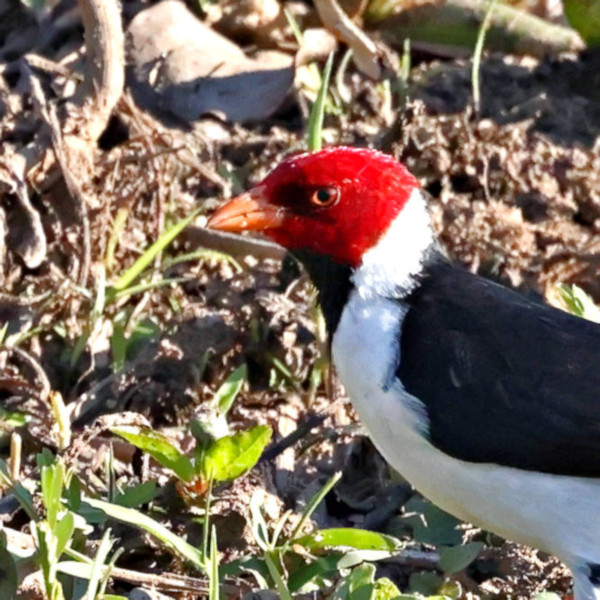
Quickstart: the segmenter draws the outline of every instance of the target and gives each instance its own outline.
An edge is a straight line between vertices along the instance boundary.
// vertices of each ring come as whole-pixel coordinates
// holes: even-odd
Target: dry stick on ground
[[[481,26],[489,6],[489,0],[440,0],[403,10],[404,0],[386,3],[386,10],[376,15],[373,10],[368,16],[369,28],[377,31],[387,43],[401,50],[405,39],[410,38],[412,47],[430,50],[443,55],[448,54],[448,49],[462,48],[466,57],[471,55]],[[583,50],[585,45],[579,35],[571,28],[553,24],[536,16],[498,2],[494,9],[486,39],[486,46],[489,50],[520,54],[528,54],[541,58],[548,55]]]
[[[124,41],[119,6],[117,0],[79,0],[83,23],[86,47],[86,69],[83,81],[61,122],[61,131],[67,143],[78,146],[76,150],[90,156],[99,137],[104,130],[112,113],[123,91],[124,83]],[[41,173],[31,174],[34,178],[32,182],[39,187],[48,176],[55,164],[54,158],[45,156],[52,150],[46,140],[38,140],[38,146],[29,146],[24,152],[28,160],[28,171],[41,169]]]
[[[86,75],[83,83],[76,94],[75,103],[84,109],[85,123],[77,123],[79,130],[78,137],[85,139],[91,144],[96,142],[104,130],[113,111],[123,92],[124,84],[124,38],[121,20],[120,6],[117,0],[79,0],[85,34],[86,52]]]
[[[40,396],[42,400],[47,401],[52,388],[50,383],[44,370],[36,359],[30,354],[21,348],[12,346],[4,346],[0,351],[0,356],[3,354],[7,354],[17,359],[17,361],[25,365],[34,372],[39,384],[41,388]]]
[[[51,132],[51,143],[45,136],[38,136],[35,143],[23,149],[21,153],[27,165],[26,171],[31,184],[39,189],[47,187],[56,173],[57,162],[76,207],[82,228],[82,259],[77,279],[80,284],[85,285],[89,272],[91,257],[89,222],[86,208],[91,199],[84,194],[84,183],[91,181],[93,173],[93,160],[97,140],[105,128],[112,112],[122,94],[124,83],[124,44],[119,5],[116,0],[79,0],[85,34],[86,48],[86,70],[84,79],[72,103],[68,104],[63,118],[59,120],[52,105],[47,102],[36,79],[30,74],[33,95]]]
[[[353,50],[353,58],[358,69],[370,78],[379,79],[381,75],[381,67],[379,63],[377,48],[375,44],[351,19],[341,8],[336,0],[315,0],[315,5],[325,28],[347,44]]]
[[[269,241],[197,227],[191,226],[185,229],[180,236],[180,240],[185,244],[187,250],[192,251],[199,248],[206,248],[226,253],[237,258],[242,258],[249,255],[259,259],[266,259],[283,260],[288,251],[284,248]]]
[[[79,284],[86,285],[91,261],[90,230],[87,208],[88,201],[82,189],[82,177],[90,179],[93,173],[92,162],[97,140],[105,129],[112,112],[123,92],[124,84],[124,39],[121,21],[120,6],[116,0],[79,0],[85,34],[86,54],[86,76],[75,97],[75,105],[82,109],[73,115],[77,123],[66,121],[63,128],[64,136],[62,145],[56,119],[51,121],[54,148],[68,189],[79,210],[79,215],[82,226],[84,247],[79,276]]]
[[[30,84],[33,96],[38,106],[39,111],[43,117],[51,132],[51,138],[55,156],[61,168],[64,179],[72,199],[75,203],[82,229],[82,255],[79,272],[77,279],[80,285],[85,286],[89,272],[91,257],[90,227],[86,201],[78,180],[71,167],[73,161],[66,146],[56,112],[55,107],[47,102],[37,79],[30,72]]]
[[[141,111],[135,104],[129,93],[124,93],[119,102],[119,107],[121,114],[125,113],[133,120],[136,129],[139,133],[137,137],[129,138],[128,143],[132,143],[147,138],[158,141],[165,146],[165,151],[176,153],[179,161],[197,172],[208,181],[224,190],[226,186],[225,179],[214,170],[203,164],[194,152],[190,149],[188,139],[166,128],[149,115]],[[142,156],[140,160],[147,160],[153,156]],[[121,157],[121,161],[128,160]]]
[[[31,203],[25,179],[26,160],[22,155],[9,151],[5,155],[0,168],[0,181],[18,200],[27,222],[27,226],[25,232],[15,244],[14,251],[20,255],[27,267],[37,269],[46,257],[47,245],[40,215]]]

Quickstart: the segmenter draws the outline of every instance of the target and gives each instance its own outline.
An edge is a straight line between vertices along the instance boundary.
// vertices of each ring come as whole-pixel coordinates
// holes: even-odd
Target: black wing
[[[447,264],[438,263],[430,267],[430,274],[408,299],[410,306],[402,327],[400,363],[396,372],[406,390],[424,403],[430,420],[430,440],[439,449],[459,459],[475,462],[487,462],[523,469],[563,475],[600,476],[600,326],[539,303],[534,302],[511,290]]]

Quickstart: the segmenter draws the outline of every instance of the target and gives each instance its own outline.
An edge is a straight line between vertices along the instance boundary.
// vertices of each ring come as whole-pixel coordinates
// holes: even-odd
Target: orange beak
[[[217,230],[238,233],[242,231],[260,231],[280,227],[284,222],[287,211],[283,207],[274,205],[267,200],[265,185],[257,187],[234,198],[215,212],[208,222],[208,227]]]

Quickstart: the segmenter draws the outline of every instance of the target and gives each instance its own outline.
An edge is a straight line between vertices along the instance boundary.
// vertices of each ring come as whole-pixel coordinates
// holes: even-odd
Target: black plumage
[[[435,261],[426,266],[421,283],[405,300],[409,306],[400,334],[400,360],[396,373],[405,388],[425,405],[429,421],[429,440],[443,452],[464,461],[483,462],[559,475],[600,476],[600,326],[549,306],[531,300],[514,291],[445,262]]]

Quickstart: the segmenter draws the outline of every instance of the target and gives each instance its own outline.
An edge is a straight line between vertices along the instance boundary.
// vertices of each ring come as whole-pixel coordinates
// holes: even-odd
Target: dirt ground
[[[32,416],[20,430],[23,441],[21,480],[39,478],[34,456],[45,447],[57,449],[56,429],[48,404],[48,390],[60,393],[68,408],[73,438],[64,455],[90,491],[103,491],[106,457],[112,442],[120,485],[154,479],[164,485],[158,502],[174,531],[184,533],[183,505],[166,473],[105,431],[111,418],[126,422],[134,412],[187,447],[193,442],[184,427],[237,365],[248,364],[248,381],[228,416],[234,430],[265,422],[275,429],[274,445],[253,472],[218,491],[215,507],[220,547],[225,562],[248,555],[256,548],[249,531],[248,498],[259,489],[271,519],[288,509],[300,510],[332,473],[341,469],[345,476],[313,518],[319,527],[357,526],[395,534],[422,557],[380,563],[378,573],[391,577],[401,589],[416,589],[415,574],[440,574],[435,559],[438,544],[415,540],[405,506],[416,498],[406,482],[390,471],[367,438],[335,380],[311,385],[311,374],[327,343],[314,318],[314,294],[303,273],[278,250],[249,240],[238,242],[205,234],[204,219],[224,199],[256,182],[284,155],[304,145],[306,100],[296,88],[275,113],[258,123],[235,124],[212,116],[186,123],[138,107],[127,86],[84,166],[64,175],[69,156],[61,158],[49,104],[57,107],[58,119],[81,66],[82,31],[71,4],[58,3],[62,9],[36,14],[21,5],[0,28],[0,197],[0,232],[6,243],[0,247],[0,328],[6,324],[0,358],[0,406]],[[600,78],[600,55],[591,51],[542,59],[501,54],[485,55],[481,68],[481,107],[473,109],[470,60],[414,51],[408,84],[392,80],[391,91],[348,68],[344,79],[352,99],[326,116],[324,138],[327,144],[368,145],[392,153],[409,167],[429,194],[433,224],[448,252],[474,270],[559,305],[558,283],[576,283],[600,301]],[[452,525],[460,534],[449,542],[482,541],[486,545],[475,561],[452,578],[461,584],[463,598],[525,599],[543,591],[568,592],[569,573],[554,559],[472,528]],[[148,267],[147,281],[167,281],[111,299],[98,314],[94,308],[101,279],[114,283],[168,225],[189,214],[198,206],[203,214]],[[185,567],[144,535],[116,527],[114,534],[126,536],[119,566],[139,570],[185,572]],[[20,164],[28,149],[45,141],[59,166],[47,169],[39,159],[34,176]],[[0,518],[6,527],[22,531],[27,518],[0,498]],[[125,26],[146,4],[125,1],[123,10]],[[117,328],[127,341],[124,357],[116,364],[114,341]],[[27,53],[45,56],[52,64],[23,66]],[[10,435],[0,435],[0,456],[8,457]],[[300,427],[299,441],[289,447],[279,443]],[[113,593],[127,593],[132,585],[113,581]],[[40,23],[53,26],[46,40],[39,41]],[[179,263],[170,259],[204,249],[209,250]],[[22,589],[20,598],[40,597],[34,588]],[[60,65],[72,54],[66,73]],[[200,533],[185,529],[190,540]],[[198,597],[186,592],[172,598]]]

